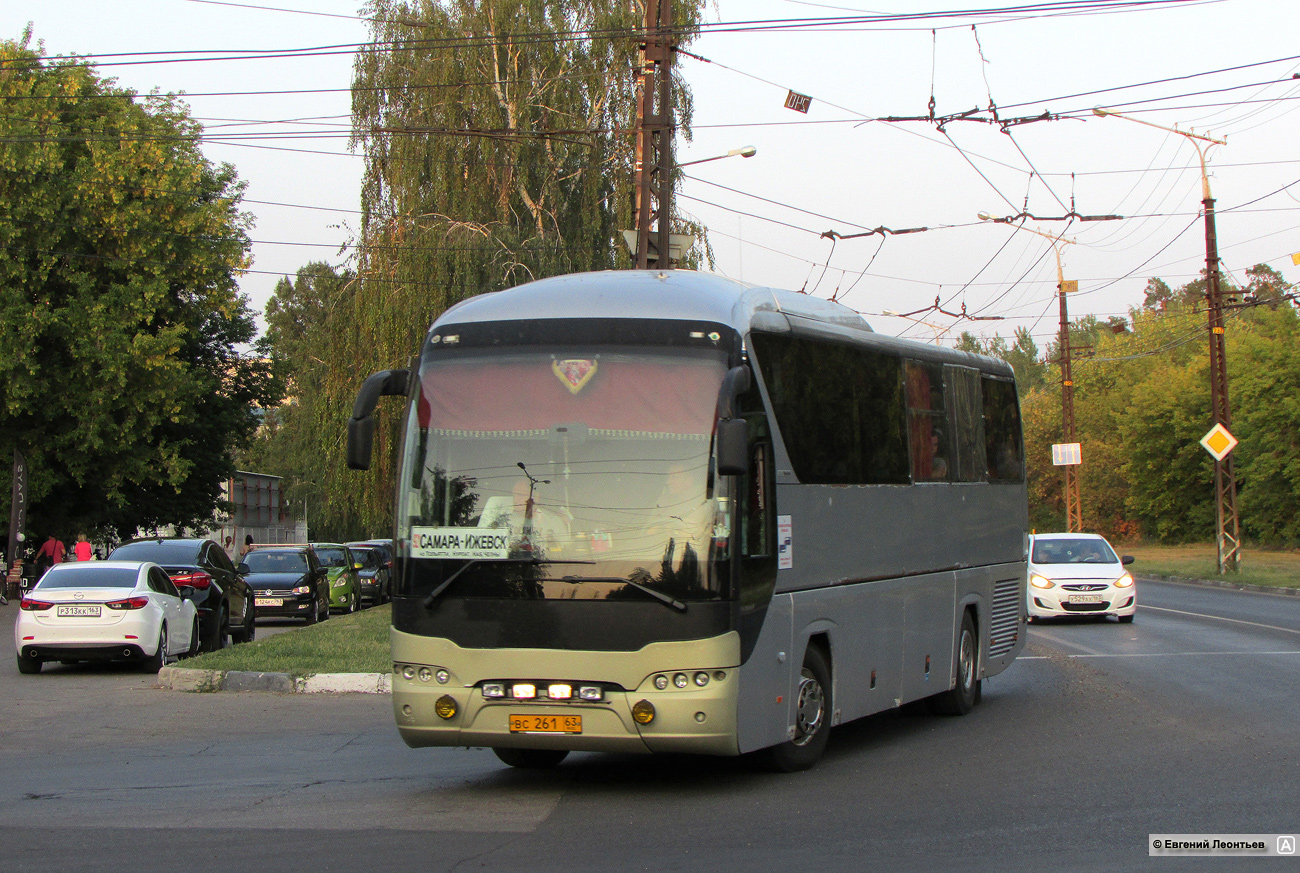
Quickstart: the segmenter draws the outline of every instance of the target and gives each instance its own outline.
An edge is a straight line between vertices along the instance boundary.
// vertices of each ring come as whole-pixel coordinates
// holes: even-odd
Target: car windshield
[[[251,573],[290,573],[299,574],[307,568],[307,561],[305,553],[294,551],[251,551],[243,560],[248,566]]]
[[[331,568],[339,568],[348,566],[345,553],[341,548],[318,548],[316,551],[319,560],[323,566]]]
[[[61,571],[56,566],[41,579],[36,588],[44,590],[86,588],[135,588],[140,572],[135,568],[111,567],[97,567],[93,569],[70,569]]]
[[[193,565],[198,560],[199,544],[193,541],[145,540],[121,545],[110,554],[109,560],[150,561],[164,566],[179,565]]]
[[[1064,538],[1060,539],[1035,539],[1031,560],[1036,564],[1103,564],[1118,563],[1119,559],[1106,541],[1096,538]]]

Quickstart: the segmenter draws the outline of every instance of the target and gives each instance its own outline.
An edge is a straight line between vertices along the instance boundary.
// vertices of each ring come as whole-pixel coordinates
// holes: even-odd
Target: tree
[[[353,144],[365,157],[356,280],[334,289],[325,316],[329,345],[320,347],[319,395],[293,413],[305,434],[316,434],[319,449],[302,479],[315,482],[322,500],[312,526],[374,534],[391,528],[393,467],[398,436],[394,402],[380,404],[374,464],[368,474],[344,470],[342,435],[356,389],[372,371],[406,366],[435,316],[462,299],[555,274],[631,266],[618,230],[632,227],[635,92],[642,13],[633,4],[578,0],[450,0],[436,4],[373,0],[364,11],[371,20],[372,45],[357,54],[353,86]],[[680,43],[690,41],[698,15],[698,0],[678,1],[674,11]],[[690,93],[680,85],[675,94],[678,128],[689,137]]]
[[[103,79],[77,59],[49,59],[29,48],[30,32],[19,42],[0,42],[0,337],[0,452],[22,447],[30,468],[30,526],[66,536],[82,529],[125,535],[164,524],[197,525],[211,518],[220,498],[220,483],[234,471],[230,453],[256,429],[255,405],[267,402],[273,386],[265,363],[237,351],[255,336],[254,320],[235,283],[248,258],[247,217],[237,209],[243,188],[230,165],[211,165],[198,150],[200,127],[174,97],[152,95],[142,98]]]

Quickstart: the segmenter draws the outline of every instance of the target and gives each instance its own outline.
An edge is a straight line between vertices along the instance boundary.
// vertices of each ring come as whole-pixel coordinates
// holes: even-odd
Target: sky
[[[1143,3],[1048,2],[1032,13],[1020,2],[709,0],[705,31],[679,59],[674,72],[691,87],[695,105],[693,140],[677,143],[677,162],[701,161],[752,144],[757,154],[688,166],[676,207],[708,226],[715,273],[835,299],[860,312],[879,332],[951,344],[960,332],[1008,336],[1023,326],[1044,349],[1058,331],[1057,256],[1065,278],[1079,281],[1068,302],[1070,316],[1124,317],[1142,302],[1148,278],[1159,277],[1175,287],[1197,278],[1205,260],[1201,170],[1194,141],[1151,124],[1227,139],[1206,153],[1223,271],[1240,285],[1253,265],[1265,262],[1292,282],[1300,277],[1290,255],[1300,251],[1300,113],[1300,5],[1272,0],[1147,0]],[[48,54],[93,54],[102,74],[138,91],[180,92],[206,129],[204,152],[212,161],[232,163],[248,185],[244,205],[256,217],[252,267],[240,286],[261,312],[278,279],[313,259],[343,264],[358,226],[361,158],[348,150],[352,48],[368,37],[356,3],[339,0],[256,0],[244,4],[189,0],[10,2],[0,7],[0,38],[17,39],[29,21]],[[1028,215],[1048,219],[1073,214],[1121,218],[1091,222],[1024,219],[1015,225],[978,218]],[[249,58],[250,53],[333,46],[309,57]],[[806,115],[784,107],[790,91],[812,98]],[[932,95],[937,118],[977,111],[939,126],[927,119]],[[1095,106],[1115,108],[1129,117],[1096,117]],[[197,61],[198,50],[224,54],[233,59]],[[990,123],[992,103],[1000,120],[1027,120],[1004,127]],[[927,230],[859,236],[876,228]],[[160,52],[115,59],[115,53]]]

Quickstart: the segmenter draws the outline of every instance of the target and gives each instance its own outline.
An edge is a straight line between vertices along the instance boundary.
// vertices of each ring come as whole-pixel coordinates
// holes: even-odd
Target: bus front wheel
[[[978,637],[972,615],[968,610],[964,614],[957,642],[957,681],[953,688],[929,698],[930,709],[936,714],[953,716],[964,715],[971,711],[979,700],[982,683],[977,679],[979,652]]]
[[[493,751],[500,760],[509,766],[526,769],[544,769],[556,766],[570,753],[566,750],[508,748],[494,748]]]
[[[810,769],[822,756],[829,737],[831,704],[831,678],[830,669],[825,656],[817,646],[809,646],[805,654],[796,701],[794,737],[786,742],[767,750],[767,762],[771,769],[781,772],[795,772]]]

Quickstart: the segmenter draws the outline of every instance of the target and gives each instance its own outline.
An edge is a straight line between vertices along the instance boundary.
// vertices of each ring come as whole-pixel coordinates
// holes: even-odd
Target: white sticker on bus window
[[[792,569],[793,565],[792,538],[792,515],[777,516],[777,523],[778,569]]]
[[[509,554],[509,531],[504,529],[459,528],[448,527],[413,527],[411,532],[410,553],[413,559],[505,560]]]

